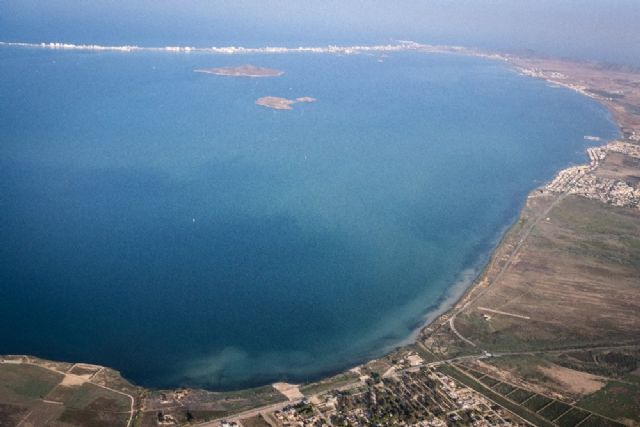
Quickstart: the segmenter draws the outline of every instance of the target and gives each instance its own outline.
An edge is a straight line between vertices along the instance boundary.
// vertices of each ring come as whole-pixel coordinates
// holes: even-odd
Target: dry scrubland
[[[613,208],[598,202],[570,196],[552,210],[536,227],[499,281],[456,318],[457,329],[466,337],[492,352],[504,352],[576,346],[598,346],[637,341],[640,327],[640,210]],[[521,316],[497,314],[480,308],[487,308]],[[545,203],[541,200],[532,200],[532,204]]]

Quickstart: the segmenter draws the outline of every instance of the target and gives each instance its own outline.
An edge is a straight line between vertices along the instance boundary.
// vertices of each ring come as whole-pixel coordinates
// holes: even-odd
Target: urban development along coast
[[[255,389],[224,393],[188,389],[148,390],[130,385],[112,370],[92,365],[49,362],[26,356],[5,356],[0,365],[0,420],[9,425],[205,425],[281,426],[288,425],[510,425],[577,426],[638,425],[640,421],[640,294],[640,74],[637,70],[594,64],[481,52],[467,49],[407,44],[409,50],[466,54],[506,61],[521,73],[575,90],[604,103],[621,129],[621,139],[588,150],[590,163],[561,171],[553,181],[531,193],[518,221],[510,228],[483,273],[458,303],[422,330],[413,344],[396,349],[389,355],[315,383],[300,385],[276,384]]]

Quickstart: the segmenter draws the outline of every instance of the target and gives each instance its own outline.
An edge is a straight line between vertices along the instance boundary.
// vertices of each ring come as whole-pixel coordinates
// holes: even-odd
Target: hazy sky
[[[125,1],[107,0],[0,0],[0,40],[56,40],[81,43],[191,44],[204,45],[243,44],[259,45],[267,43],[291,45],[317,43],[377,42],[398,39],[509,49],[531,49],[551,54],[640,64],[640,0],[539,0],[535,1],[499,0],[411,0],[404,1],[352,0],[191,0],[129,0]]]

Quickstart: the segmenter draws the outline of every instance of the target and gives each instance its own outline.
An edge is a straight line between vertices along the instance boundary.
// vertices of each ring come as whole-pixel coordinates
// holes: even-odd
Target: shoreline
[[[497,249],[502,245],[506,236],[520,218],[526,201],[514,211],[514,214],[508,221],[495,235],[487,245],[487,251],[481,254],[473,264],[459,273],[454,281],[431,306],[429,306],[421,316],[421,320],[415,322],[416,326],[411,334],[406,338],[395,345],[387,349],[385,356],[397,348],[415,344],[422,334],[424,330],[450,311],[469,293],[483,275],[491,262]],[[540,187],[537,187],[527,193],[527,196],[536,191]]]
[[[176,48],[143,48],[132,46],[117,47],[85,45],[64,45],[60,47],[56,44],[32,44],[0,42],[0,46],[54,49],[112,51],[130,52],[135,51],[194,52],[222,53],[224,54],[265,53],[269,54],[278,53],[310,52],[315,53],[337,53],[348,54],[372,52],[407,51],[414,51],[418,53],[444,53],[457,54],[507,62],[509,67],[524,76],[543,80],[551,84],[563,87],[595,100],[609,112],[612,121],[618,129],[621,136],[625,136],[627,125],[619,120],[620,111],[611,104],[615,99],[607,99],[588,91],[578,83],[570,83],[540,74],[532,73],[518,61],[529,60],[521,58],[463,48],[426,45],[408,43],[396,45],[361,47],[293,48],[264,48],[269,50],[236,48],[232,51],[213,51],[204,49],[228,49],[226,48]],[[434,303],[435,308],[424,313],[423,319],[408,338],[385,350],[385,356],[395,348],[412,344],[430,327],[443,327],[447,321],[444,317],[451,315],[482,282],[498,251],[513,228],[521,217],[525,206],[521,206],[511,222],[499,233],[495,243],[487,255],[471,273],[460,272],[461,278],[447,288],[441,299]],[[605,147],[617,139],[597,141],[596,147]],[[544,187],[548,183],[544,183],[542,187],[535,188],[528,194],[527,199]],[[578,66],[582,63],[571,61],[562,61],[570,66]],[[558,170],[555,176],[569,169]],[[282,51],[276,49],[287,49]]]

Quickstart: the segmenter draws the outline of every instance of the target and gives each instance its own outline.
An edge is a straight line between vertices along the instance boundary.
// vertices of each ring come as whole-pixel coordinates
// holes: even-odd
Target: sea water
[[[231,56],[199,54],[79,52],[2,48],[0,52],[0,315],[0,354],[23,353],[54,359],[102,364],[120,370],[126,378],[145,386],[164,387],[186,385],[225,389],[264,384],[275,380],[306,381],[381,354],[406,339],[465,272],[481,266],[505,228],[514,221],[529,192],[567,165],[585,161],[586,135],[613,138],[617,131],[605,110],[592,99],[521,76],[503,64],[475,58],[414,53],[345,56],[318,54]],[[284,76],[271,78],[233,78],[193,72],[195,68],[241,65],[247,63],[284,70]],[[292,110],[277,111],[254,104],[262,96],[315,97],[317,102],[294,104]]]

